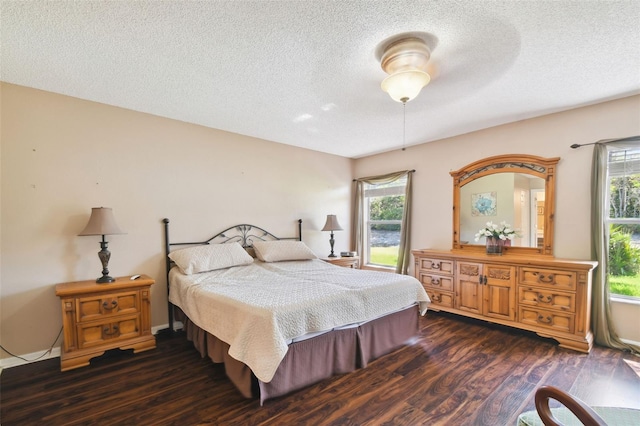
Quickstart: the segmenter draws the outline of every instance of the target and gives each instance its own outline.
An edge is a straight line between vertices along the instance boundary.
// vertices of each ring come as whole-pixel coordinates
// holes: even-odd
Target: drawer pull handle
[[[545,317],[542,315],[538,315],[538,321],[546,324],[550,324],[552,320],[553,319],[549,316]]]
[[[431,299],[436,302],[441,302],[442,300],[442,299],[441,295],[437,295],[433,294],[432,296],[431,294]]]
[[[542,303],[551,303],[553,297],[548,295],[546,296],[542,294],[538,294],[537,299]]]
[[[554,274],[550,274],[545,277],[545,275],[543,274],[539,274],[538,277],[538,282],[545,283],[549,284],[554,282]]]
[[[110,305],[107,301],[104,301],[102,305],[104,309],[109,310],[111,310],[117,307],[118,303],[116,300],[112,300]]]
[[[432,286],[433,285],[441,286],[441,282],[439,278],[432,277],[431,282]]]
[[[109,328],[107,327],[104,328],[103,331],[105,335],[110,336],[114,335],[118,333],[118,326],[113,326],[113,332],[109,332]]]
[[[441,265],[439,264],[441,263],[437,263],[433,262],[432,265],[432,269],[437,270],[439,270]]]

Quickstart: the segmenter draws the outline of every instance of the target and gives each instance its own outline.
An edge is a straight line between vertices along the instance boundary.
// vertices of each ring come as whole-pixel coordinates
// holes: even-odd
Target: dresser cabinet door
[[[478,314],[482,313],[483,306],[482,299],[482,287],[480,283],[483,272],[483,265],[480,263],[474,263],[462,261],[457,261],[457,271],[455,285],[456,289],[455,306],[458,309]]]
[[[483,298],[484,305],[483,314],[489,317],[498,318],[509,320],[515,320],[516,316],[516,268],[511,266],[491,265],[484,265],[483,284]]]

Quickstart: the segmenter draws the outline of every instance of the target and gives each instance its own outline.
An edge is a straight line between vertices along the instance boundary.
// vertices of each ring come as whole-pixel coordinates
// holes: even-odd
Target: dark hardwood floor
[[[182,334],[158,336],[157,349],[133,355],[130,351],[112,351],[91,361],[91,366],[63,373],[59,371],[59,358],[3,370],[0,379],[1,425],[170,425],[222,425],[226,424],[275,425],[515,425],[518,413],[532,409],[535,389],[544,384],[553,385],[570,392],[590,404],[640,408],[640,378],[634,368],[640,367],[640,358],[618,351],[597,347],[588,355],[560,348],[553,342],[528,333],[442,313],[429,312],[422,320],[422,336],[413,344],[381,358],[355,373],[335,377],[288,396],[268,401],[261,407],[258,401],[243,399],[226,378],[222,367],[201,358]]]

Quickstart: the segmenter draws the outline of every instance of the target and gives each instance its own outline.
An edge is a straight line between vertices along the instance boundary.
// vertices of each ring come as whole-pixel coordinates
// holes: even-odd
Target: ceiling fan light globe
[[[407,102],[415,98],[420,93],[421,89],[427,85],[430,81],[430,77],[428,73],[418,70],[409,70],[395,73],[385,78],[381,84],[381,88],[390,95],[393,100],[403,103]]]

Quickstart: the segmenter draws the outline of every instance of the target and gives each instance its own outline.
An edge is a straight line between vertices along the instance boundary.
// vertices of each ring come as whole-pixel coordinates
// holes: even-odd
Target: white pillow
[[[301,241],[275,240],[277,241],[263,241],[253,242],[253,246],[258,259],[265,262],[273,262],[293,260],[303,260],[314,259],[318,257]]]
[[[203,272],[249,264],[253,262],[253,259],[238,242],[223,244],[203,245],[177,250],[170,253],[169,258],[173,260],[183,273],[188,275]]]

